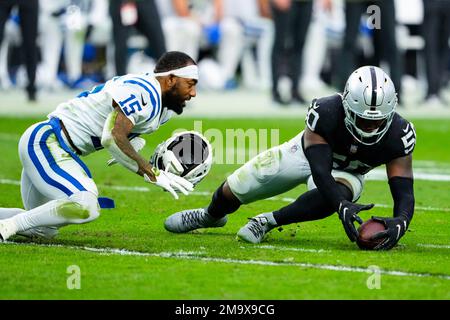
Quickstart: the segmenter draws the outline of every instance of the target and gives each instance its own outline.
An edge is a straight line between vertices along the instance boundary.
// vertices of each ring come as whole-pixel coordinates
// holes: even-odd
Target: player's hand
[[[188,195],[190,191],[193,191],[193,184],[185,179],[176,175],[166,171],[162,171],[155,169],[153,170],[156,181],[152,181],[147,174],[144,174],[144,180],[147,182],[152,183],[158,186],[171,193],[174,198],[178,199],[177,191],[182,193]]]
[[[408,227],[407,220],[403,217],[388,218],[380,217],[372,217],[372,219],[385,225],[386,229],[385,231],[382,231],[372,236],[371,240],[376,240],[385,238],[386,239],[374,248],[376,250],[388,250],[392,248],[397,244],[399,240],[405,233]]]
[[[360,224],[364,223],[358,215],[358,213],[363,210],[370,210],[375,204],[363,205],[358,204],[345,200],[344,200],[340,203],[338,212],[340,220],[341,220],[345,231],[348,237],[352,242],[356,241],[358,236],[358,232],[354,224],[355,220]]]
[[[146,143],[146,140],[140,137],[136,137],[131,140],[130,139],[130,143],[136,152],[138,152],[143,149]],[[113,157],[112,157],[107,161],[107,165],[110,166],[114,165],[115,164],[119,162]]]

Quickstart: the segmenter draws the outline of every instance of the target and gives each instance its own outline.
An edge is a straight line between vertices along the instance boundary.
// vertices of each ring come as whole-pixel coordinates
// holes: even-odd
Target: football
[[[360,226],[358,230],[359,235],[356,242],[359,248],[365,250],[372,250],[380,243],[384,240],[383,238],[376,240],[371,240],[371,237],[377,233],[386,230],[384,224],[376,221],[372,219],[369,219]]]

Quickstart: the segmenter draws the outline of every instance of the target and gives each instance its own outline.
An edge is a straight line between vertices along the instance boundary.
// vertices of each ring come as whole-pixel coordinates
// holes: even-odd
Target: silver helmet
[[[352,73],[348,79],[345,88],[343,96],[343,105],[345,113],[345,126],[356,140],[365,145],[370,145],[378,143],[390,127],[395,111],[397,104],[397,94],[393,82],[383,70],[377,67],[371,66],[363,66]]]

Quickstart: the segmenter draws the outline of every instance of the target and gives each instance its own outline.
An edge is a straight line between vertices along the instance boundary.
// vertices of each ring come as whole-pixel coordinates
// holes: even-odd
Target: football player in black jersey
[[[242,205],[282,193],[302,183],[306,183],[310,189],[292,203],[278,210],[257,215],[238,231],[238,237],[248,242],[259,243],[269,231],[278,226],[326,218],[337,211],[349,240],[356,241],[358,234],[354,222],[363,223],[358,213],[363,210],[369,210],[374,206],[357,204],[363,188],[365,174],[375,167],[385,164],[390,189],[394,202],[393,217],[373,217],[387,228],[373,237],[382,240],[375,250],[391,250],[405,233],[411,221],[414,210],[412,155],[415,146],[416,136],[413,125],[396,113],[397,95],[392,81],[382,69],[371,66],[364,66],[353,72],[348,79],[343,94],[337,94],[313,100],[306,117],[306,129],[289,141],[261,153],[238,169],[216,190],[209,205],[204,208],[185,210],[171,215],[165,222],[165,227],[168,231],[180,233],[202,228],[223,226],[227,221],[227,215],[235,211]]]

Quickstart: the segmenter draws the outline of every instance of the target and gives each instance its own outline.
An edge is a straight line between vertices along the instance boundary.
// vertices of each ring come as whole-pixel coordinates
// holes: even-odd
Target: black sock
[[[221,218],[228,214],[235,212],[241,205],[240,201],[235,198],[231,199],[226,198],[223,192],[223,186],[225,182],[223,182],[220,186],[215,192],[209,205],[207,209],[208,213],[212,216],[216,218]]]
[[[304,193],[292,203],[272,213],[279,226],[293,223],[316,220],[326,218],[335,212],[334,208],[326,200],[319,191],[317,188]],[[338,183],[340,191],[347,200],[351,201],[352,195],[350,189],[342,184]]]

